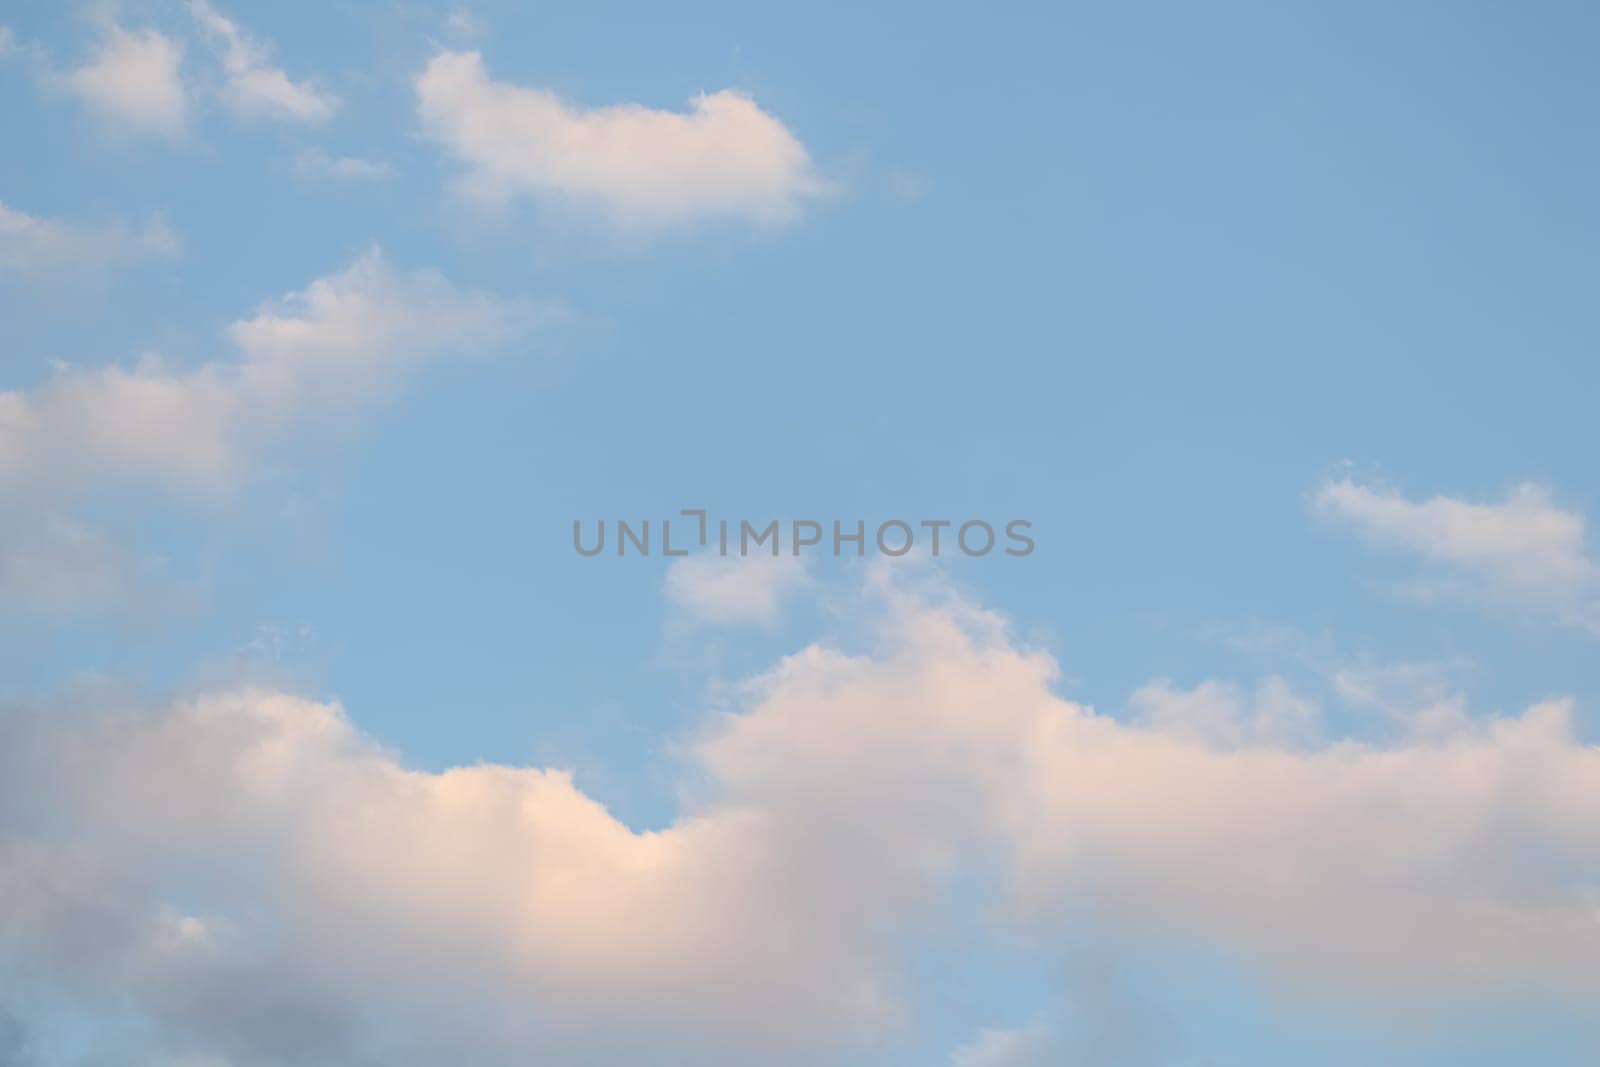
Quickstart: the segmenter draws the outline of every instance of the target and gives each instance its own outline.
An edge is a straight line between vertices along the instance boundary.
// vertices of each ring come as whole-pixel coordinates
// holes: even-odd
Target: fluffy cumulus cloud
[[[181,74],[185,47],[178,41],[153,29],[127,30],[108,18],[100,20],[98,48],[86,63],[64,74],[63,86],[79,98],[117,133],[162,137],[171,140],[181,138],[187,130],[190,107],[189,96]]]
[[[332,117],[339,107],[339,99],[308,81],[295,81],[269,60],[270,48],[246,33],[234,22],[220,13],[206,0],[190,0],[189,8],[204,37],[217,56],[222,75],[221,98],[225,106],[243,118],[260,118],[307,123],[320,123]]]
[[[495,202],[521,195],[549,198],[597,210],[623,226],[650,228],[704,219],[734,218],[774,224],[794,219],[807,201],[826,190],[804,146],[779,120],[761,109],[751,97],[730,90],[698,95],[687,112],[661,111],[631,103],[588,109],[567,103],[549,91],[492,81],[478,52],[443,52],[435,56],[415,83],[423,132],[466,167],[462,185],[470,195]]]
[[[1111,718],[1054,694],[1055,661],[1014,641],[1001,620],[951,599],[890,589],[872,602],[880,630],[862,653],[809,645],[748,683],[737,711],[709,723],[691,748],[684,811],[666,828],[642,832],[620,822],[562,771],[482,765],[431,773],[410,769],[355,728],[338,706],[266,689],[232,688],[135,709],[101,697],[84,707],[10,708],[0,720],[0,949],[54,997],[134,1014],[164,1055],[228,1057],[228,1062],[524,1062],[527,1048],[582,1062],[819,1062],[894,1036],[906,1016],[911,944],[972,899],[946,891],[959,878],[987,871],[989,928],[1024,932],[1040,954],[1066,953],[1075,923],[1148,953],[1153,942],[1228,951],[1304,991],[1383,1011],[1440,1009],[1493,994],[1594,996],[1600,964],[1593,857],[1600,848],[1600,751],[1578,741],[1564,700],[1469,724],[1447,736],[1380,745],[1212,738],[1174,723]],[[966,1065],[1026,1062],[1060,1038],[1032,1029],[983,1035],[953,1060]]]
[[[1479,503],[1440,495],[1417,501],[1390,490],[1373,488],[1346,479],[1322,486],[1315,499],[1320,513],[1348,524],[1373,542],[1407,550],[1444,569],[1446,576],[1469,591],[1522,610],[1544,614],[1600,634],[1600,565],[1587,553],[1583,516],[1557,506],[1546,488],[1528,483],[1515,488],[1501,502]]]
[[[36,279],[58,278],[64,273],[95,271],[152,257],[167,257],[177,254],[180,245],[174,232],[160,219],[152,219],[137,228],[119,222],[99,225],[76,224],[32,215],[0,203],[0,275]]]

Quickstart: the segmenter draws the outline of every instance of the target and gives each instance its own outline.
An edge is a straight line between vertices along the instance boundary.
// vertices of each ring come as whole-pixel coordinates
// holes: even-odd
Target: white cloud
[[[280,68],[269,62],[270,48],[242,31],[234,22],[220,14],[207,0],[189,0],[190,11],[218,56],[224,79],[221,96],[224,104],[239,116],[319,124],[331,118],[341,104],[337,98],[306,81],[294,81]]]
[[[1393,491],[1374,489],[1346,480],[1323,485],[1316,497],[1316,508],[1323,514],[1345,522],[1371,541],[1406,549],[1444,567],[1478,593],[1517,608],[1544,613],[1600,634],[1600,566],[1588,556],[1585,545],[1585,522],[1581,515],[1555,506],[1546,488],[1528,483],[1515,488],[1500,503],[1476,503],[1441,495],[1415,502]]]
[[[67,73],[62,79],[66,89],[80,98],[117,132],[154,136],[175,140],[186,134],[190,102],[180,73],[185,49],[181,43],[153,29],[126,30],[107,18],[100,23],[101,38],[97,52],[86,64]]]
[[[199,992],[221,977],[255,981],[239,1013],[294,988],[331,1013],[374,1007],[426,1011],[430,1040],[479,1063],[537,1035],[542,1049],[605,1046],[617,1011],[639,1026],[638,1051],[649,1037],[686,1025],[759,1041],[803,1041],[812,1024],[875,1011],[872,992],[847,974],[825,983],[814,980],[848,948],[820,916],[809,916],[802,884],[783,884],[787,860],[769,853],[761,812],[691,820],[665,834],[635,834],[576,789],[566,773],[485,766],[430,775],[404,769],[349,727],[337,708],[271,692],[247,690],[182,701],[153,715],[100,720],[81,733],[39,720],[9,727],[6,780],[78,823],[83,836],[42,840],[12,832],[0,852],[0,946],[58,970],[58,981],[79,991],[110,976],[134,983],[120,992],[188,1037],[203,1036],[202,1023],[185,1013]],[[170,864],[203,853],[223,897],[178,911]],[[285,919],[284,940],[261,943]],[[327,1049],[308,1049],[310,1060],[332,1060]],[[619,1053],[634,1040],[613,1029]],[[174,938],[178,925],[207,936]]]
[[[89,62],[60,76],[59,83],[102,117],[114,131],[179,140],[188,132],[194,94],[184,75],[185,47],[181,41],[151,28],[128,30],[117,24],[112,14],[105,13],[98,19],[100,42]],[[308,81],[295,81],[269,60],[270,47],[247,34],[205,0],[190,0],[189,9],[215,61],[218,82],[212,87],[224,106],[238,117],[308,123],[323,123],[339,109],[339,99]]]
[[[0,274],[41,279],[72,271],[93,271],[152,257],[174,256],[179,250],[178,238],[162,220],[153,218],[135,230],[120,222],[106,225],[79,225],[31,215],[0,203]]]
[[[914,203],[922,200],[927,196],[930,186],[930,180],[922,174],[900,170],[892,173],[889,178],[889,191],[894,198],[905,203]]]
[[[339,273],[318,280],[228,328],[239,357],[177,372],[152,356],[131,367],[59,368],[47,382],[29,391],[0,392],[0,487],[25,482],[36,488],[64,488],[92,480],[129,478],[184,489],[225,490],[237,482],[260,447],[319,426],[336,426],[389,391],[400,374],[426,359],[494,346],[529,323],[527,307],[456,287],[434,272],[399,273],[374,249]]]
[[[444,51],[434,57],[416,83],[423,132],[468,168],[462,185],[469,194],[494,202],[520,195],[554,198],[596,210],[624,226],[651,228],[709,218],[738,218],[778,224],[796,218],[805,202],[826,190],[802,144],[778,121],[747,96],[729,89],[695,97],[687,114],[628,104],[589,109],[569,105],[550,92],[490,80],[479,53]]]
[[[488,27],[484,20],[468,8],[454,8],[446,18],[445,27],[446,33],[453,39],[463,42],[472,42],[482,39],[488,33]]]
[[[1241,748],[1260,745],[1296,746],[1316,739],[1320,733],[1320,710],[1314,703],[1294,693],[1284,679],[1275,676],[1262,680],[1248,699],[1233,685],[1212,681],[1204,682],[1190,690],[1180,690],[1164,679],[1147,684],[1132,695],[1131,705],[1141,723],[1177,737],[1222,748]]]
[[[1022,1026],[985,1028],[951,1055],[949,1067],[1171,1067],[1191,1063],[1180,1054],[1185,1050],[1182,1035],[1175,1032],[1161,1005],[1144,992],[1119,979],[1117,961],[1099,959],[1094,949],[1080,945],[1070,965],[1058,971],[1058,988],[1052,993],[1052,1005]]]
[[[537,323],[540,312],[526,304],[456,287],[433,271],[400,272],[374,249],[344,269],[266,306],[227,330],[237,357],[174,370],[152,354],[129,366],[57,367],[50,378],[33,389],[0,391],[0,556],[0,609],[68,613],[100,605],[117,606],[143,587],[146,565],[70,512],[83,493],[100,485],[130,483],[200,496],[225,497],[247,482],[267,456],[284,447],[300,448],[342,431],[425,361],[492,349]]]
[[[1433,662],[1402,662],[1385,664],[1359,663],[1341,665],[1330,673],[1329,681],[1334,691],[1344,700],[1355,707],[1377,711],[1411,734],[1442,736],[1458,732],[1470,722],[1470,713],[1466,699],[1451,677],[1458,669],[1455,665]]]
[[[520,1062],[526,1047],[583,1062],[816,1062],[894,1034],[916,935],[944,928],[952,881],[986,871],[1000,888],[989,915],[1048,958],[1067,953],[1074,922],[1147,958],[1158,944],[1226,950],[1302,991],[1389,1013],[1479,1003],[1478,997],[1600,993],[1600,938],[1592,857],[1600,847],[1600,751],[1574,739],[1569,704],[1557,701],[1436,738],[1377,745],[1221,747],[1154,724],[1125,724],[1053,695],[1054,661],[1014,643],[991,615],[890,592],[875,655],[808,646],[748,685],[742,713],[713,722],[693,749],[692,797],[675,823],[650,833],[627,828],[559,771],[483,765],[430,773],[408,769],[353,728],[337,707],[258,688],[215,692],[144,711],[13,710],[0,725],[0,947],[78,1001],[133,1009],[199,1053],[266,1056],[261,1044],[296,1040],[301,1061],[367,1058],[390,1062]],[[1026,1034],[983,1038],[956,1063],[992,1063],[1027,1047]]]
[[[59,618],[95,613],[130,603],[140,595],[140,564],[104,533],[57,511],[11,513],[0,505],[5,521],[0,527],[0,608]]]
[[[1447,735],[1381,744],[1222,745],[1161,724],[1121,723],[1052,695],[1053,660],[1017,646],[982,616],[915,605],[898,607],[888,653],[867,660],[816,647],[793,657],[763,682],[755,711],[733,720],[701,753],[728,798],[798,812],[846,869],[857,863],[883,885],[897,881],[881,864],[921,862],[924,872],[957,862],[973,842],[1000,842],[1011,861],[1007,899],[1011,916],[1042,938],[1077,917],[1132,937],[1158,936],[1244,955],[1305,988],[1339,987],[1349,996],[1437,997],[1528,988],[1593,991],[1600,939],[1592,914],[1597,884],[1580,859],[1600,845],[1600,752],[1573,738],[1570,702],[1555,701]],[[1536,866],[1516,862],[1528,849],[1549,860]]]
[[[995,1028],[983,1030],[971,1043],[956,1050],[950,1061],[950,1067],[1049,1067],[1060,1064],[1060,1051],[1054,1034],[1048,1026],[1041,1022],[1017,1028]]]
[[[295,156],[292,167],[295,176],[306,181],[345,182],[367,182],[387,179],[394,174],[393,165],[384,160],[373,160],[350,156],[332,156],[320,149],[308,149]]]
[[[669,569],[665,584],[665,593],[669,602],[692,620],[711,623],[733,623],[748,622],[769,626],[776,622],[788,598],[807,584],[808,578],[804,559],[788,556],[753,555],[747,557],[700,554],[677,559]]]

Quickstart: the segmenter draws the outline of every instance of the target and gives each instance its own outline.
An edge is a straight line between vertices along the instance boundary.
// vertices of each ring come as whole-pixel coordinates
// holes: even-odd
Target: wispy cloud
[[[49,379],[34,388],[0,392],[0,512],[11,532],[0,540],[0,607],[17,608],[68,600],[88,605],[88,591],[128,588],[132,580],[114,579],[115,564],[134,560],[72,514],[72,505],[92,489],[113,484],[154,487],[193,497],[225,498],[245,484],[267,457],[289,444],[300,448],[349,427],[363,412],[393,394],[410,371],[434,358],[475,356],[537,325],[542,310],[529,304],[457,287],[433,271],[399,271],[375,248],[345,268],[265,306],[227,328],[235,356],[177,370],[150,354],[131,364],[88,368],[58,366]]]
[[[950,1067],[1047,1067],[1060,1062],[1061,1051],[1059,1039],[1052,1026],[1041,1020],[1023,1026],[1011,1028],[989,1028],[982,1031],[968,1044],[956,1049],[950,1060]]]
[[[1323,485],[1316,495],[1315,506],[1321,514],[1350,525],[1369,541],[1409,551],[1442,568],[1446,579],[1469,592],[1519,610],[1538,614],[1600,633],[1600,566],[1588,555],[1584,516],[1556,505],[1548,488],[1532,484],[1518,485],[1500,502],[1480,503],[1444,495],[1414,501],[1397,492],[1344,480]]]
[[[309,182],[362,183],[386,180],[394,175],[394,166],[387,161],[350,156],[333,156],[322,150],[313,148],[302,151],[293,159],[292,170],[297,178]]]
[[[188,51],[181,37],[151,28],[128,29],[118,23],[114,9],[102,9],[95,18],[99,40],[95,52],[81,65],[49,79],[83,101],[114,133],[181,140],[189,133],[197,103],[213,97],[239,118],[315,124],[329,120],[341,106],[338,98],[311,80],[295,80],[271,61],[271,47],[245,31],[206,0],[189,0],[188,8],[205,49],[200,54],[210,60],[197,71],[185,69]]]
[[[163,220],[154,217],[136,229],[120,222],[96,225],[65,222],[32,215],[0,203],[0,275],[38,279],[59,277],[63,273],[97,271],[149,258],[174,256],[180,249],[180,241]]]
[[[63,513],[46,508],[11,508],[0,498],[0,609],[56,619],[97,615],[153,600],[158,596],[148,581],[149,566],[104,532]]]
[[[675,560],[666,577],[665,592],[668,602],[692,621],[712,623],[752,623],[770,625],[776,622],[788,598],[807,584],[808,578],[805,560],[789,556],[754,555],[747,557],[698,554]]]
[[[342,420],[388,394],[400,374],[424,360],[447,353],[468,353],[496,344],[531,322],[530,307],[453,286],[436,272],[398,272],[374,249],[340,272],[318,280],[228,327],[238,357],[177,372],[152,356],[131,367],[59,368],[51,379],[32,390],[0,392],[0,483],[66,486],[92,479],[130,478],[181,488],[216,490],[232,486],[258,448],[293,427],[298,434],[322,421]]]
[[[450,11],[445,20],[445,32],[451,38],[459,42],[470,43],[480,40],[488,34],[488,28],[484,19],[468,8],[459,7]]]
[[[1284,679],[1274,676],[1262,680],[1251,694],[1243,694],[1236,685],[1209,680],[1187,690],[1176,687],[1169,680],[1160,679],[1143,686],[1132,695],[1131,704],[1135,721],[1176,737],[1220,748],[1242,748],[1264,745],[1291,747],[1307,744],[1321,737],[1320,710],[1315,702],[1295,692]]]
[[[223,77],[221,100],[231,110],[244,118],[260,118],[317,124],[331,118],[341,105],[339,99],[309,81],[295,81],[269,60],[270,47],[249,35],[220,13],[206,0],[189,0],[190,11],[219,60]]]

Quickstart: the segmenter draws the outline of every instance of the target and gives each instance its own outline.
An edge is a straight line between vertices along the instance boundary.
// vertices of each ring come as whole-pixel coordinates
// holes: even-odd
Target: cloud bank
[[[358,731],[336,705],[256,687],[209,692],[151,707],[13,708],[0,719],[0,947],[60,996],[137,1013],[166,1052],[272,1063],[293,1053],[311,1061],[520,1063],[528,1047],[589,1062],[813,1062],[892,1038],[906,1017],[911,945],[959,908],[978,906],[997,930],[1021,931],[1046,959],[1065,953],[1080,923],[1139,952],[1157,943],[1226,952],[1305,992],[1359,1009],[1440,1012],[1487,996],[1593,997],[1600,973],[1594,856],[1600,848],[1600,751],[1574,737],[1570,702],[1555,700],[1437,737],[1380,744],[1214,740],[1170,722],[1120,721],[1054,695],[1055,661],[1012,640],[1001,620],[961,602],[890,590],[873,604],[879,631],[864,654],[812,644],[748,683],[736,713],[709,722],[690,751],[684,812],[667,828],[644,832],[623,825],[561,771],[491,765],[414,771]],[[1023,1038],[995,1031],[955,1060],[990,1064]],[[948,890],[977,874],[996,888],[980,905]]]

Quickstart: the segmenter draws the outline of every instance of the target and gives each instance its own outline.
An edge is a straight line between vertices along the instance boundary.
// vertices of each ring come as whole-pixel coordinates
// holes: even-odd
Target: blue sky
[[[1597,13],[1583,4],[1091,5],[994,13],[904,5],[640,9],[630,5],[23,3],[0,16],[0,518],[0,686],[13,787],[1,787],[0,1054],[25,1063],[525,1062],[530,1047],[563,1062],[816,1062],[959,1065],[1592,1062],[1597,954],[1600,571],[1584,523],[1600,510],[1593,429]],[[1027,558],[766,561],[579,558],[572,520],[660,519],[697,506],[731,518],[1030,520],[1038,546]],[[580,908],[554,887],[610,870]]]

